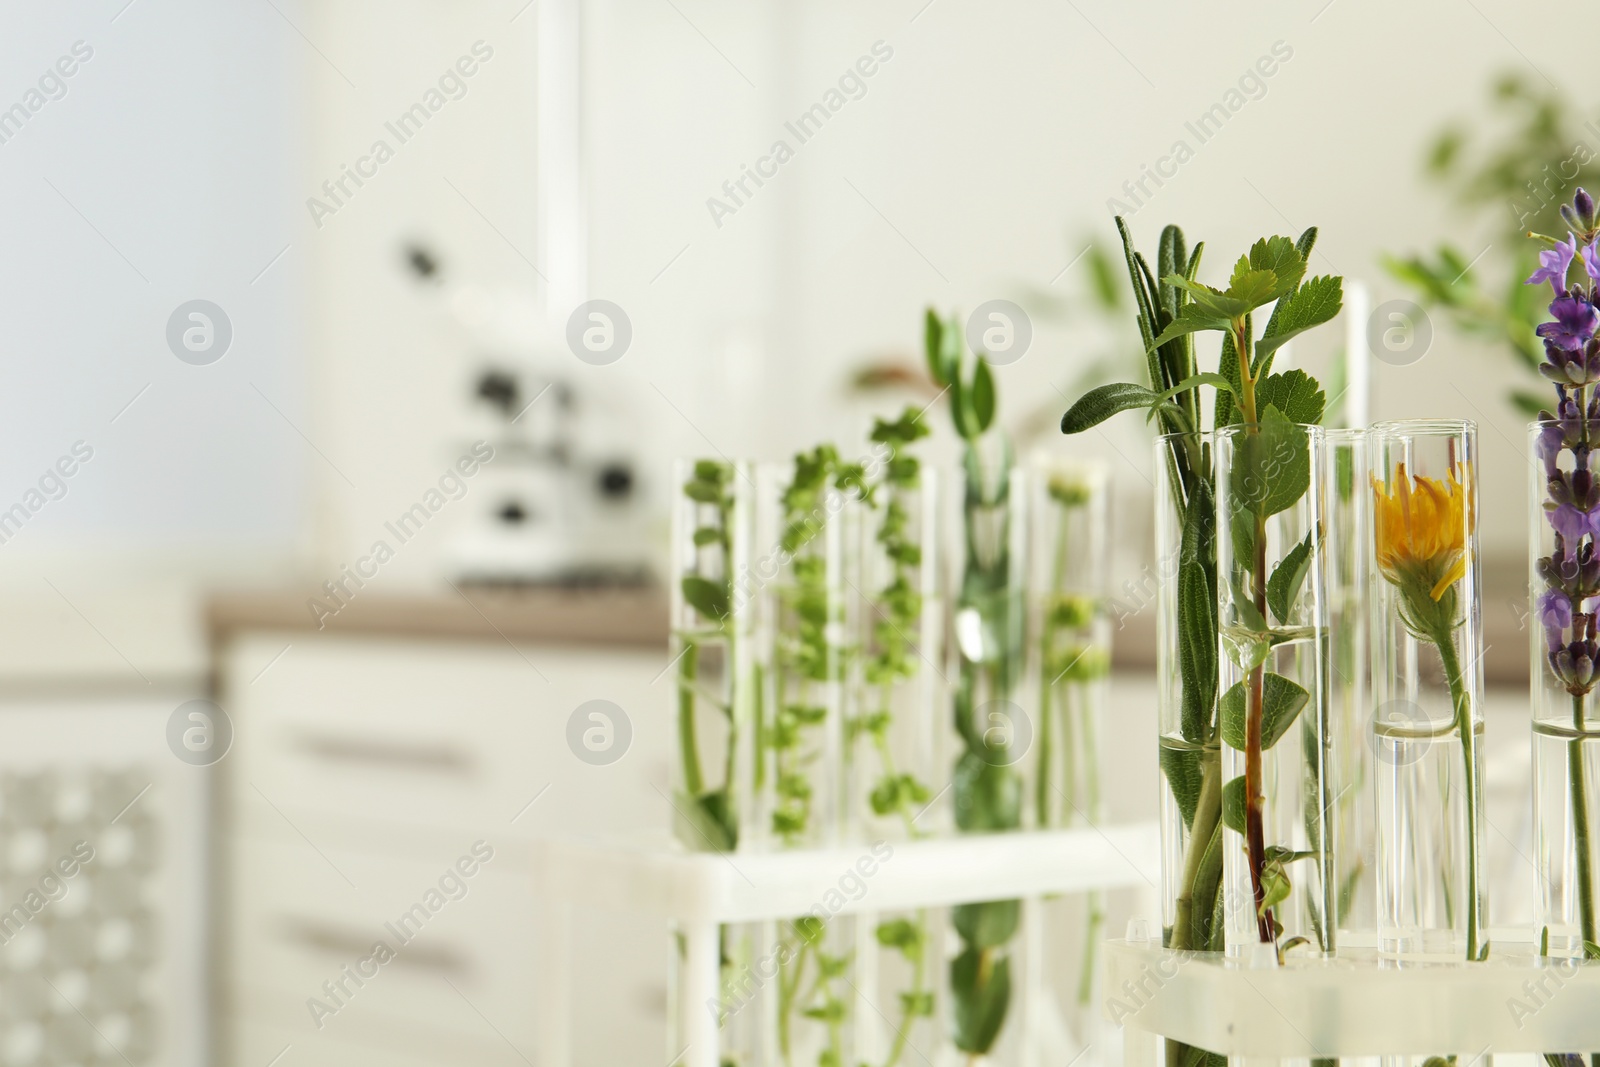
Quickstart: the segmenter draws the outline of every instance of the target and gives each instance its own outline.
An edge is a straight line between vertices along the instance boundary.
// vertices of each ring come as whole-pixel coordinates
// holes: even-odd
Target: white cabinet
[[[207,991],[204,984],[204,819],[209,771],[177,760],[165,742],[168,719],[186,697],[7,698],[0,705],[0,899],[0,1060],[8,1064],[101,1063],[198,1067],[205,1062]]]
[[[294,1063],[421,1065],[442,1062],[524,1065],[534,1056],[536,980],[542,968],[531,860],[534,839],[657,828],[665,805],[649,784],[664,764],[667,734],[651,713],[666,703],[665,652],[647,646],[581,647],[475,640],[242,629],[218,649],[222,704],[232,719],[236,738],[226,761],[221,856],[223,1063],[263,1067],[288,1046]],[[650,945],[649,966],[615,974],[623,999],[606,1042],[621,1062],[659,1053],[661,1024],[638,987],[660,979],[660,944]],[[610,700],[631,720],[631,748],[611,766],[583,762],[567,745],[568,720],[580,703]],[[585,944],[607,952],[605,934]]]

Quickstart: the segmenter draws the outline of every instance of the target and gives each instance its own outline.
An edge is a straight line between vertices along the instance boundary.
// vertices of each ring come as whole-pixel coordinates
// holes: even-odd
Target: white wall
[[[585,7],[593,289],[626,307],[635,322],[635,349],[613,367],[576,370],[598,388],[635,388],[649,400],[661,458],[681,451],[779,455],[826,436],[855,442],[866,423],[863,408],[840,402],[847,368],[869,354],[916,353],[923,305],[967,308],[996,295],[1082,293],[1078,268],[1051,284],[1091,234],[1115,239],[1105,202],[1186,134],[1185,128],[1279,40],[1294,54],[1131,222],[1146,247],[1169,220],[1207,241],[1212,280],[1258,235],[1322,227],[1316,270],[1369,279],[1376,303],[1402,292],[1379,273],[1380,252],[1428,247],[1444,235],[1475,251],[1488,241],[1452,232],[1451,206],[1420,179],[1422,147],[1443,119],[1474,113],[1488,75],[1538,53],[1530,11],[1506,0],[1462,8],[1436,2],[1402,7],[1364,0],[1267,5],[977,4],[951,0],[726,7],[702,1],[593,0]],[[1522,551],[1521,422],[1501,401],[1510,361],[1443,334],[1429,356],[1412,368],[1377,367],[1373,417],[1462,416],[1483,422],[1486,540],[1492,551]],[[783,134],[782,123],[810,105],[880,38],[895,50],[861,99],[851,101],[719,230],[704,202]],[[1100,345],[1091,332],[1041,323],[1032,352],[999,374],[1004,411],[1065,410],[1060,395]],[[1055,446],[1100,452],[1121,465],[1125,490],[1142,497],[1146,442],[1132,417],[1107,435]],[[1302,344],[1297,359],[1315,371],[1343,334],[1336,326]]]
[[[228,556],[236,573],[291,553],[302,531],[303,443],[285,420],[304,422],[298,305],[301,258],[289,245],[293,205],[282,194],[299,167],[300,40],[271,5],[101,0],[88,4],[30,6],[0,16],[0,110],[20,102],[77,42],[84,59],[65,83],[65,96],[45,102],[0,147],[0,302],[5,314],[0,355],[0,511],[17,502],[80,439],[94,455],[0,552],[3,580],[32,582],[35,565],[75,548],[75,568],[92,558],[181,560],[192,573],[202,557]],[[166,345],[167,319],[179,304],[196,297],[219,303],[233,324],[232,348],[208,367],[181,363]],[[298,2],[277,5],[289,17],[298,17]]]

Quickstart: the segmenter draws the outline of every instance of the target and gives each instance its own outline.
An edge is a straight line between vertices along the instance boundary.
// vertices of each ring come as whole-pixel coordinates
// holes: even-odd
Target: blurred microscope
[[[524,292],[445,282],[437,256],[427,247],[412,244],[405,249],[406,266],[420,284],[434,289],[460,327],[469,354],[463,368],[461,429],[465,445],[482,438],[494,447],[494,459],[477,474],[464,504],[468,510],[445,545],[445,570],[457,580],[474,584],[588,587],[644,584],[650,580],[650,511],[632,443],[626,401],[613,390],[585,390],[562,340],[541,327],[545,315]]]

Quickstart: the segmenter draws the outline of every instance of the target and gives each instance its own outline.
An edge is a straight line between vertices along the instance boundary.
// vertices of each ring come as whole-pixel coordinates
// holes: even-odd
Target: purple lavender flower
[[[1600,325],[1600,315],[1585,297],[1573,295],[1562,295],[1553,300],[1549,307],[1549,311],[1556,321],[1539,325],[1536,331],[1539,336],[1568,351],[1577,351],[1594,336],[1596,327]]]
[[[1544,463],[1547,478],[1553,478],[1558,474],[1557,463],[1560,452],[1564,445],[1564,436],[1560,426],[1551,419],[1541,418],[1542,428],[1539,435],[1537,446],[1539,457]],[[1542,412],[1541,416],[1547,414]]]
[[[1572,205],[1563,205],[1560,210],[1561,216],[1571,230],[1591,234],[1595,229],[1595,202],[1583,188],[1578,188]]]
[[[1567,274],[1572,260],[1578,250],[1578,241],[1575,235],[1569,234],[1568,241],[1559,241],[1550,249],[1538,253],[1539,267],[1527,280],[1527,284],[1536,284],[1541,281],[1549,281],[1556,296],[1560,296],[1565,291]]]
[[[1583,264],[1586,272],[1592,280],[1600,281],[1600,236],[1580,249]]]
[[[1573,615],[1570,601],[1565,594],[1555,590],[1549,590],[1538,599],[1538,612],[1540,621],[1544,628],[1547,641],[1547,652],[1557,653],[1564,644],[1565,631],[1571,626]]]
[[[1591,516],[1570,503],[1563,503],[1554,510],[1548,513],[1548,520],[1557,533],[1562,537],[1570,549],[1576,547],[1580,538],[1591,531]]]

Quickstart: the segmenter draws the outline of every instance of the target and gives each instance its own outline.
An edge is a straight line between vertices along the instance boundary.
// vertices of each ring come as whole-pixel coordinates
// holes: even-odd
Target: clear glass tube
[[[833,486],[827,467],[800,457],[792,464],[761,464],[756,468],[757,540],[764,548],[754,570],[760,607],[757,674],[761,693],[754,713],[754,787],[757,797],[756,838],[770,848],[815,847],[838,842],[844,817],[844,728],[847,666],[852,654],[847,620],[850,586],[846,578],[854,572],[859,503]]]
[[[847,578],[852,591],[853,645],[860,653],[851,659],[851,697],[847,722],[850,837],[866,841],[911,839],[930,835],[935,822],[921,817],[938,788],[937,735],[945,717],[939,705],[944,630],[939,567],[939,481],[934,471],[922,469],[913,484],[880,483],[871,501],[860,505],[858,573]]]
[[[1029,607],[1027,672],[1035,723],[1029,799],[1037,828],[1058,828],[1100,825],[1105,813],[1101,741],[1109,692],[1111,621],[1106,607],[1109,576],[1109,469],[1104,463],[1040,455],[1025,467],[1030,522],[1028,576]],[[1030,953],[1040,983],[1057,987],[1055,996],[1080,1048],[1095,1044],[1100,1019],[1095,1000],[1096,950],[1104,936],[1105,894],[1097,889],[1070,901],[1029,901]],[[1063,950],[1069,942],[1079,948],[1069,959]],[[1056,951],[1047,954],[1041,948],[1048,941]]]
[[[1325,445],[1321,428],[1279,421],[1225,427],[1215,433],[1217,591],[1219,636],[1218,721],[1222,744],[1223,867],[1229,905],[1224,912],[1228,951],[1243,954],[1260,942],[1329,954],[1335,949],[1337,905],[1334,791],[1327,683],[1329,662],[1326,574]]]
[[[1133,592],[1142,593],[1153,579],[1157,630],[1157,702],[1159,746],[1163,942],[1171,948],[1199,952],[1223,951],[1228,900],[1223,877],[1222,771],[1217,712],[1219,642],[1216,627],[1216,503],[1214,489],[1214,445],[1212,433],[1159,435],[1153,453],[1155,563]],[[1164,1064],[1214,1066],[1226,1058],[1170,1039],[1162,1043]]]
[[[1372,759],[1367,587],[1371,546],[1371,498],[1365,429],[1326,429],[1327,512],[1325,549],[1330,643],[1328,692],[1330,709],[1337,850],[1335,877],[1338,917],[1335,929],[1368,931],[1376,928],[1374,881],[1375,819]]]
[[[1034,733],[1033,718],[1021,703],[1025,657],[1025,562],[1027,558],[1027,496],[1005,440],[991,436],[968,445],[951,510],[952,522],[947,542],[955,573],[951,586],[952,663],[945,673],[950,681],[954,755],[950,762],[950,804],[957,833],[1003,832],[1022,828],[1025,817],[1025,768]],[[1022,908],[1019,899],[960,904],[950,909],[952,931],[945,1006],[952,1042],[969,1061],[979,1062],[1005,1045],[1021,1010],[1023,980],[1017,936]]]
[[[1593,666],[1598,661],[1595,623],[1600,591],[1600,568],[1592,561],[1600,545],[1581,519],[1594,491],[1594,453],[1587,441],[1596,430],[1576,420],[1530,425],[1530,577],[1531,699],[1535,780],[1534,823],[1538,878],[1536,929],[1544,955],[1583,958],[1585,944],[1598,945],[1596,883],[1600,876],[1600,719]]]
[[[675,465],[672,521],[671,632],[671,669],[674,677],[671,784],[674,834],[686,848],[699,851],[731,851],[748,843],[753,763],[748,737],[754,705],[753,649],[755,605],[739,580],[748,570],[753,536],[754,475],[749,465],[718,460],[684,460]]]
[[[1033,460],[1025,470],[1031,526],[1028,588],[1030,601],[1028,673],[1037,710],[1034,732],[1031,801],[1036,827],[1059,827],[1098,824],[1103,814],[1099,743],[1109,680],[1111,627],[1106,605],[1109,564],[1108,468],[1103,464],[1054,458]]]
[[[1224,946],[1221,836],[1222,798],[1220,739],[1217,723],[1216,551],[1212,437],[1210,433],[1161,435],[1154,443],[1155,579],[1160,790],[1159,807],[1162,836],[1162,889],[1164,942],[1171,948],[1195,951],[1221,951]],[[1183,625],[1184,607],[1192,623]]]
[[[943,782],[938,740],[949,713],[942,701],[944,622],[940,565],[940,476],[919,463],[913,474],[884,479],[861,509],[859,575],[850,579],[856,596],[854,632],[860,655],[853,657],[847,728],[851,838],[879,849],[882,843],[931,837],[939,824],[928,810]],[[853,1038],[857,1059],[877,1067],[927,1062],[944,1036],[936,1016],[942,957],[938,910],[919,909],[893,913],[862,912],[855,919]]]
[[[1481,960],[1488,952],[1486,887],[1481,866],[1483,851],[1483,731],[1476,427],[1469,421],[1382,422],[1370,434],[1374,543],[1370,605],[1377,812],[1377,909],[1379,950],[1389,956]]]

